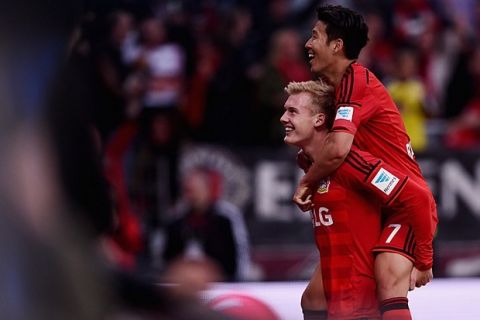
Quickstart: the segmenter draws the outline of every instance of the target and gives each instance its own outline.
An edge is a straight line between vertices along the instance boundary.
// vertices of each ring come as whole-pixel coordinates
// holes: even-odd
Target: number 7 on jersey
[[[397,234],[401,227],[401,224],[391,224],[387,227],[392,227],[393,229],[389,236],[388,237],[385,242],[388,243],[390,243],[395,235]]]

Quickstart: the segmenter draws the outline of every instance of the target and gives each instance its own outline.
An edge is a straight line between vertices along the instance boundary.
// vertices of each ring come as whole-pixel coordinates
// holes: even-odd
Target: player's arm
[[[337,169],[342,163],[349,152],[353,142],[354,135],[347,132],[340,132],[332,131],[327,136],[323,148],[318,148],[311,156],[312,164],[309,169],[300,181],[294,195],[293,200],[299,207],[302,211],[306,211],[310,209],[312,204],[310,198],[314,193],[321,179],[327,176]]]
[[[316,190],[321,179],[329,175],[341,165],[348,154],[352,145],[358,127],[370,119],[375,113],[378,108],[375,97],[368,93],[367,86],[366,70],[361,68],[354,71],[348,78],[347,82],[340,86],[339,96],[341,101],[337,101],[337,112],[334,119],[332,128],[325,141],[323,149],[317,148],[314,154],[311,155],[313,163],[307,173],[301,180],[295,192],[293,200],[300,208],[303,212],[310,209],[312,205],[310,199]]]

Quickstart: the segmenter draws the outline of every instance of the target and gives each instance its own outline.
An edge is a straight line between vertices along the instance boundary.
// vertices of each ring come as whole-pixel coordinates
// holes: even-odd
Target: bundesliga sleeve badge
[[[338,108],[336,115],[335,120],[339,120],[339,119],[343,120],[352,121],[354,110],[355,109],[351,106],[342,106]]]
[[[381,168],[377,173],[371,182],[372,184],[386,194],[389,195],[395,187],[399,181],[399,178],[383,168]]]

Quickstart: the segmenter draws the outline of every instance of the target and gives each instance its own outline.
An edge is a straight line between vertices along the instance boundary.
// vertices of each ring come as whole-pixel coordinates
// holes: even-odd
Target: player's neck
[[[327,78],[330,83],[331,84],[335,87],[339,86],[346,71],[350,65],[355,60],[350,60],[346,58],[339,58],[339,60],[335,63],[327,70],[323,73],[323,76]]]
[[[323,148],[328,132],[328,130],[324,129],[321,130],[317,131],[310,141],[303,146],[301,147],[307,156],[308,156],[313,160],[315,160],[314,155],[319,154],[318,150]]]

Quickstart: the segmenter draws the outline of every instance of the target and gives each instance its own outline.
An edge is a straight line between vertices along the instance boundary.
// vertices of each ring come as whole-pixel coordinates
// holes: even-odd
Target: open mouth
[[[315,56],[312,52],[310,52],[309,51],[308,56],[309,61],[311,64]]]

